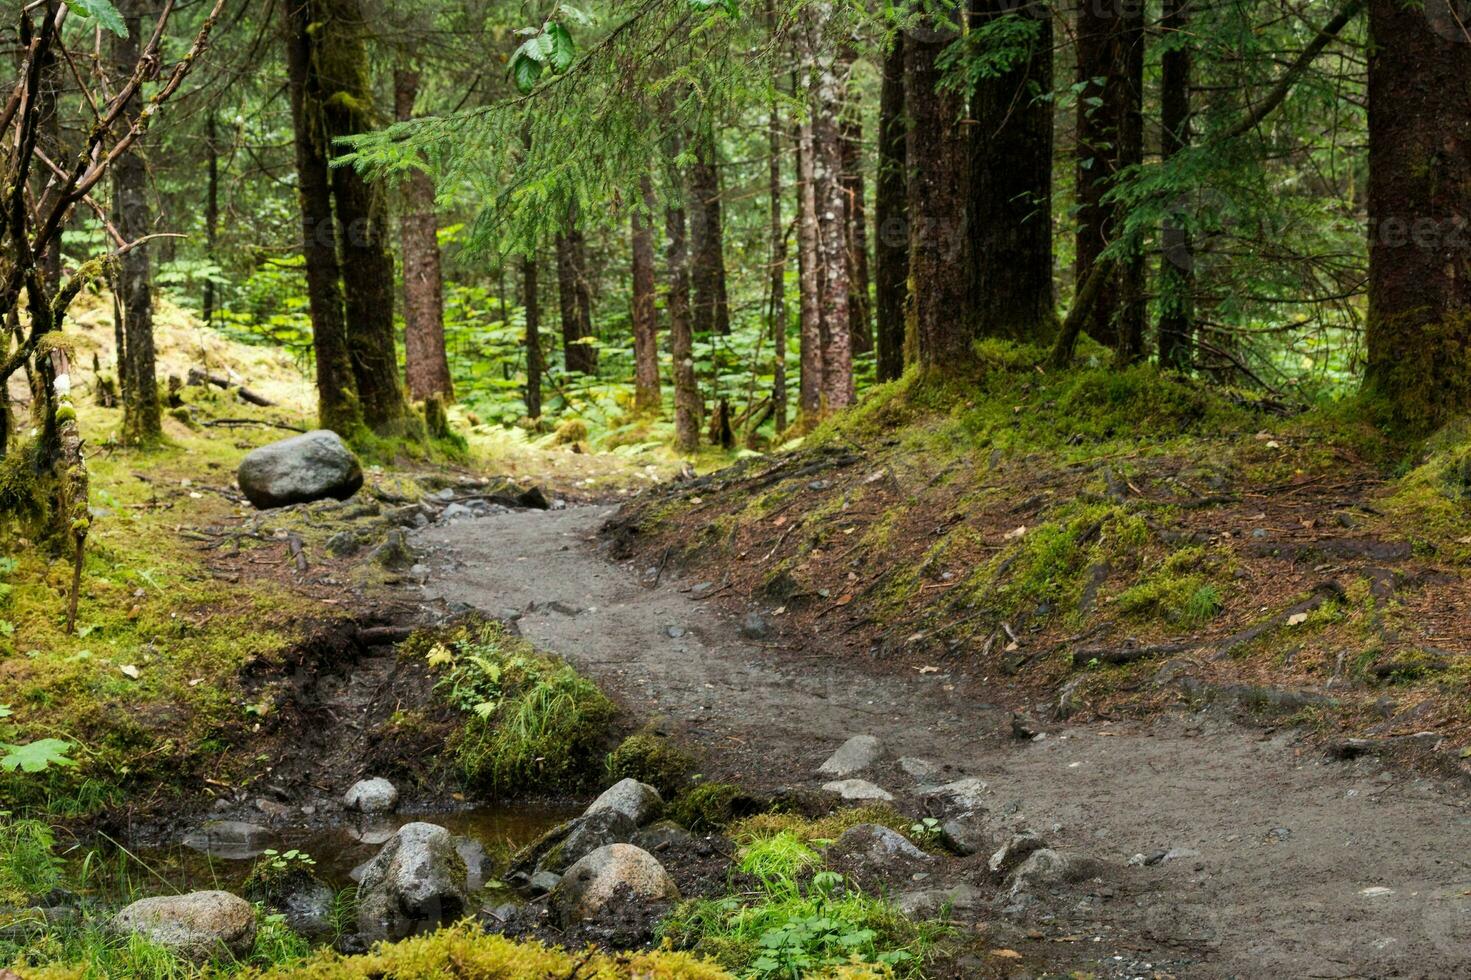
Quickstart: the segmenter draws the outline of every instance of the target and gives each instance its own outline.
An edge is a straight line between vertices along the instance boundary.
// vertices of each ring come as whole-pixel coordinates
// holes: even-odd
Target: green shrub
[[[760,803],[739,787],[728,783],[710,783],[695,787],[674,802],[668,813],[670,819],[694,832],[721,831],[736,819],[752,815],[761,809]]]

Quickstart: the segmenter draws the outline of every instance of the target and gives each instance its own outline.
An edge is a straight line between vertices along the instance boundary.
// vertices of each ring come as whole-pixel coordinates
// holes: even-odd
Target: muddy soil
[[[929,760],[948,778],[975,777],[986,782],[986,806],[998,819],[1036,828],[1058,849],[1107,863],[1107,872],[1022,910],[983,910],[981,929],[1051,963],[1113,976],[1242,977],[1471,977],[1471,813],[1463,788],[1368,758],[1332,762],[1300,732],[1241,726],[1220,708],[1168,715],[1154,722],[1048,726],[1040,742],[1013,737],[1006,686],[948,663],[908,676],[874,670],[817,628],[809,635],[784,635],[777,615],[769,638],[749,640],[741,630],[748,610],[730,590],[665,571],[661,574],[608,561],[596,533],[612,510],[583,505],[553,512],[515,512],[431,527],[415,535],[432,569],[425,596],[517,618],[525,636],[562,654],[626,705],[703,754],[707,775],[763,788],[822,786],[816,767],[851,734],[877,735],[889,761],[862,775],[893,793],[901,810],[920,815],[929,804],[897,758]],[[971,859],[947,870],[948,884],[969,877],[984,885],[984,862]]]

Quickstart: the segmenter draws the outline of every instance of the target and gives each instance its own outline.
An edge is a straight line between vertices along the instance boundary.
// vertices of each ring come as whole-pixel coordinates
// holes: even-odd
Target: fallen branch
[[[261,420],[229,418],[206,420],[198,423],[205,427],[228,427],[261,426],[282,429],[302,433],[308,430],[292,424],[267,420]]]
[[[236,385],[227,378],[211,375],[199,368],[191,368],[188,373],[187,384],[191,386],[213,385],[225,390],[236,388],[238,395],[245,401],[259,407],[274,407],[275,403],[254,392],[242,385]]]

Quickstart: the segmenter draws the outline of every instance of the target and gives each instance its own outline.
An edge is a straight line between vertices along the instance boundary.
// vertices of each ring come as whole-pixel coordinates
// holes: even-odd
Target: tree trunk
[[[436,395],[446,402],[453,398],[453,387],[445,347],[441,265],[435,208],[435,188],[432,178],[425,171],[416,169],[404,180],[402,192],[401,244],[403,265],[405,376],[411,398],[420,402]],[[418,71],[401,68],[394,72],[396,119],[407,122],[413,118],[420,78]]]
[[[690,168],[688,197],[693,294],[693,328],[696,334],[728,334],[730,329],[723,247],[723,221],[716,142],[712,132],[706,132],[695,139],[696,157]]]
[[[206,253],[211,263],[217,262],[218,224],[219,151],[217,140],[217,123],[215,110],[211,108],[207,116],[206,125],[207,181],[205,219]],[[204,282],[202,301],[202,319],[207,324],[212,324],[215,310],[216,286],[213,272]]]
[[[525,342],[527,355],[526,386],[524,396],[527,417],[534,420],[542,415],[541,387],[544,368],[540,337],[540,325],[537,264],[535,253],[522,256],[522,296],[525,324]]]
[[[1436,0],[1420,6],[1397,0],[1370,0],[1369,129],[1369,196],[1370,256],[1366,389],[1386,403],[1393,423],[1409,433],[1426,432],[1471,409],[1471,229],[1467,223],[1471,210],[1471,26],[1457,16],[1465,7]]]
[[[915,356],[927,371],[951,372],[973,363],[974,318],[968,306],[973,294],[967,230],[969,140],[961,124],[965,114],[963,97],[949,90],[939,91],[942,73],[936,62],[953,38],[932,16],[929,27],[911,33],[905,40],[905,91],[910,127],[907,135],[906,156],[909,167],[908,202],[911,303],[906,342],[914,346]]]
[[[149,245],[144,245],[127,252],[118,261],[117,283],[125,346],[119,364],[120,385],[124,410],[122,437],[126,444],[139,445],[155,442],[162,436],[161,411],[156,382]],[[148,199],[148,169],[139,147],[135,146],[113,164],[110,175],[113,183],[113,222],[122,238],[130,242],[150,234],[153,229]],[[113,60],[119,78],[132,71],[139,58],[139,34],[144,15],[149,13],[150,0],[124,0],[118,5],[128,27],[128,37],[112,37]]]
[[[906,133],[904,80],[904,35],[898,32],[883,60],[878,129],[878,161],[875,208],[875,289],[877,376],[880,381],[895,380],[904,372],[904,327],[908,269]]]
[[[564,346],[564,360],[567,371],[591,375],[597,372],[597,349],[588,342],[592,336],[590,285],[587,278],[585,240],[582,232],[575,227],[571,227],[558,237],[556,245],[560,311]]]
[[[680,452],[693,452],[698,448],[701,406],[694,362],[692,325],[690,303],[690,281],[689,258],[685,234],[686,217],[683,208],[669,207],[666,212],[668,294],[666,300],[668,314],[675,394],[675,445]],[[670,157],[676,157],[679,151],[676,146]]]
[[[635,205],[631,218],[632,248],[632,306],[631,315],[634,338],[635,368],[635,412],[656,414],[662,405],[658,364],[654,255],[653,237],[650,223],[655,204],[652,182],[646,174],[640,180],[642,212]]]
[[[819,282],[820,246],[813,159],[814,155],[812,125],[804,120],[799,126],[797,140],[798,190],[798,208],[797,231],[799,270],[800,338],[799,419],[805,425],[812,425],[821,414],[823,353],[821,330],[821,299]]]
[[[1075,276],[1080,284],[1105,247],[1116,238],[1123,215],[1119,205],[1102,201],[1121,170],[1142,160],[1142,80],[1144,53],[1143,3],[1080,3],[1077,32],[1078,79],[1077,170],[1078,221]],[[1117,264],[1111,281],[1104,283],[1084,330],[1097,341],[1113,348],[1122,363],[1137,359],[1143,352],[1144,303],[1142,254],[1136,250]]]
[[[1014,59],[1007,70],[979,81],[972,99],[970,216],[971,249],[978,273],[972,305],[979,335],[1035,343],[1049,343],[1057,326],[1054,300],[1051,201],[1053,132],[1052,73],[1052,27],[1049,4],[1034,0],[1019,8],[1013,0],[973,0],[973,31],[1006,16],[1034,30],[1027,53]]]
[[[350,339],[349,353],[365,424],[380,434],[401,434],[407,410],[399,380],[394,321],[394,264],[389,244],[386,193],[381,185],[369,182],[351,166],[331,168],[332,192],[339,224],[344,304]],[[323,88],[322,116],[329,141],[374,129],[371,73],[359,0],[323,0],[321,22],[313,27],[315,63]]]
[[[870,273],[865,197],[866,193],[862,153],[862,110],[857,89],[851,77],[854,54],[846,49],[840,63],[844,76],[840,129],[841,179],[846,210],[845,249],[848,261],[848,307],[852,354],[868,353],[873,350],[869,299]]]
[[[774,371],[772,397],[774,430],[778,436],[787,428],[788,419],[786,365],[787,315],[785,277],[787,255],[785,227],[782,219],[781,118],[774,102],[770,116],[769,143],[769,211],[770,265],[769,269],[770,309],[770,327],[773,339]]]
[[[813,117],[814,168],[821,256],[824,411],[835,411],[853,404],[852,339],[849,304],[849,266],[847,202],[842,179],[842,150],[839,118],[843,81],[839,76],[839,65],[825,60],[819,71]]]
[[[1193,359],[1193,256],[1189,234],[1176,219],[1166,215],[1161,228],[1162,252],[1159,273],[1158,361],[1162,368],[1185,371],[1190,369]],[[1161,56],[1161,155],[1167,161],[1190,144],[1190,106],[1191,40],[1188,31],[1188,0],[1165,0],[1162,23],[1166,48]]]
[[[312,70],[311,26],[318,20],[313,0],[285,0],[286,38],[289,85],[292,108],[298,196],[302,227],[302,242],[315,361],[319,425],[350,438],[363,425],[349,351],[336,241],[338,237],[332,208],[328,158],[328,146],[321,119],[323,95],[319,79]]]

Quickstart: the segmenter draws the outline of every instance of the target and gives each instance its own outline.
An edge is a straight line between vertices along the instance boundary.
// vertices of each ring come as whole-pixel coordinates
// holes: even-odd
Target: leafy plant
[[[39,773],[53,767],[70,767],[76,764],[68,755],[72,747],[71,743],[61,739],[47,738],[20,744],[11,744],[17,733],[15,726],[5,720],[13,717],[13,712],[9,705],[0,704],[0,770],[11,772]]]

